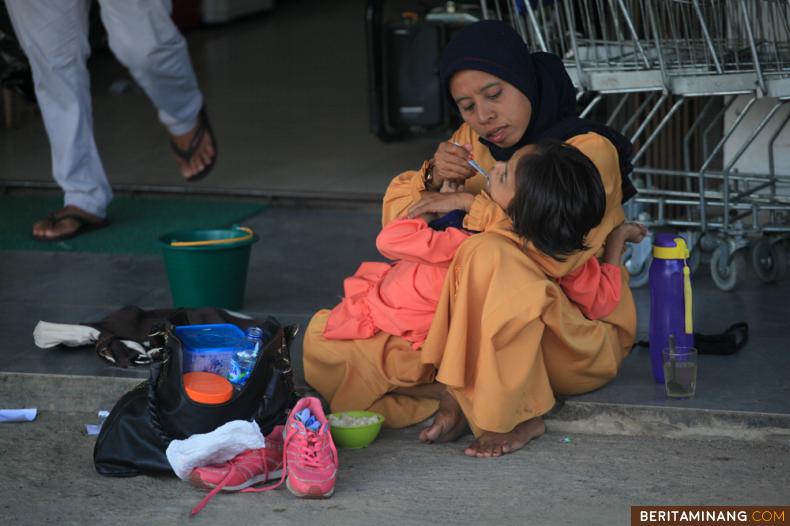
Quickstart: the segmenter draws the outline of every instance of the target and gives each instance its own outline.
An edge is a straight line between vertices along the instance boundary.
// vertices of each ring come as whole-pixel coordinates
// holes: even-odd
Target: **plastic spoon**
[[[473,158],[469,158],[471,159],[467,159],[467,163],[475,170],[488,179],[489,175]],[[456,142],[451,141],[455,146],[463,147],[462,145]]]

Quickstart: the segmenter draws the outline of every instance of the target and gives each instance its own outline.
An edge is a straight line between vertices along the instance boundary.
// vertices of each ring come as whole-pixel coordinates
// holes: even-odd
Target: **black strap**
[[[158,437],[162,442],[164,451],[169,445],[172,439],[163,431],[160,421],[156,396],[156,392],[164,362],[157,361],[151,364],[150,371],[150,375],[147,394],[147,408],[152,426]]]
[[[733,324],[721,333],[713,334],[708,334],[694,333],[694,344],[699,354],[722,355],[726,355],[733,354],[743,348],[748,341],[749,331],[749,327],[747,322],[738,322]],[[649,340],[640,340],[633,345],[636,347],[649,347]]]
[[[748,341],[749,328],[747,322],[739,322],[732,325],[723,332],[719,334],[703,334],[695,333],[695,346],[700,354],[725,355],[733,354],[743,348]]]

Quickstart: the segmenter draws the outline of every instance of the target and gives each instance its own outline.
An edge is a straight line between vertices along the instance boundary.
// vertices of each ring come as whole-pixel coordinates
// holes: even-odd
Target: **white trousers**
[[[89,75],[85,63],[89,55],[88,28],[90,0],[6,0],[10,17],[20,43],[30,62],[38,101],[51,147],[53,177],[65,194],[64,205],[72,205],[103,218],[113,195],[94,141]],[[191,63],[185,40],[170,18],[171,0],[99,0],[102,21],[107,31],[110,48],[121,63],[126,66],[157,108],[160,120],[172,134],[184,134],[195,126],[203,101]]]

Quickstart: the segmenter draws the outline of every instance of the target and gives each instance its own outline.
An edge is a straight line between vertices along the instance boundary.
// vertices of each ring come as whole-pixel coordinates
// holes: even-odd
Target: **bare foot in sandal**
[[[201,110],[195,128],[186,134],[170,136],[172,148],[176,156],[182,176],[188,181],[196,181],[206,176],[213,166],[216,156],[216,141],[205,111]]]
[[[36,239],[47,241],[56,241],[71,238],[81,234],[107,226],[110,223],[105,219],[87,212],[75,206],[69,205],[56,212],[52,213],[45,219],[36,222],[33,226],[32,234]]]

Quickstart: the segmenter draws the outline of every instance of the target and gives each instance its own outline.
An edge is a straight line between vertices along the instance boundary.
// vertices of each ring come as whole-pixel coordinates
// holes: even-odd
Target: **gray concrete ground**
[[[424,445],[415,440],[416,429],[386,430],[373,446],[362,450],[340,450],[340,469],[335,495],[326,500],[298,500],[284,488],[261,494],[219,494],[195,520],[188,513],[204,493],[175,478],[102,478],[94,472],[91,461],[94,439],[84,434],[84,424],[95,420],[94,413],[43,411],[34,423],[0,425],[0,515],[4,524],[35,525],[107,524],[140,525],[160,524],[291,525],[436,524],[603,525],[628,525],[631,505],[773,505],[788,504],[787,475],[790,464],[790,445],[714,439],[694,440],[574,434],[570,436],[550,431],[524,449],[501,459],[476,459],[464,457],[461,449],[469,437],[452,444]]]

